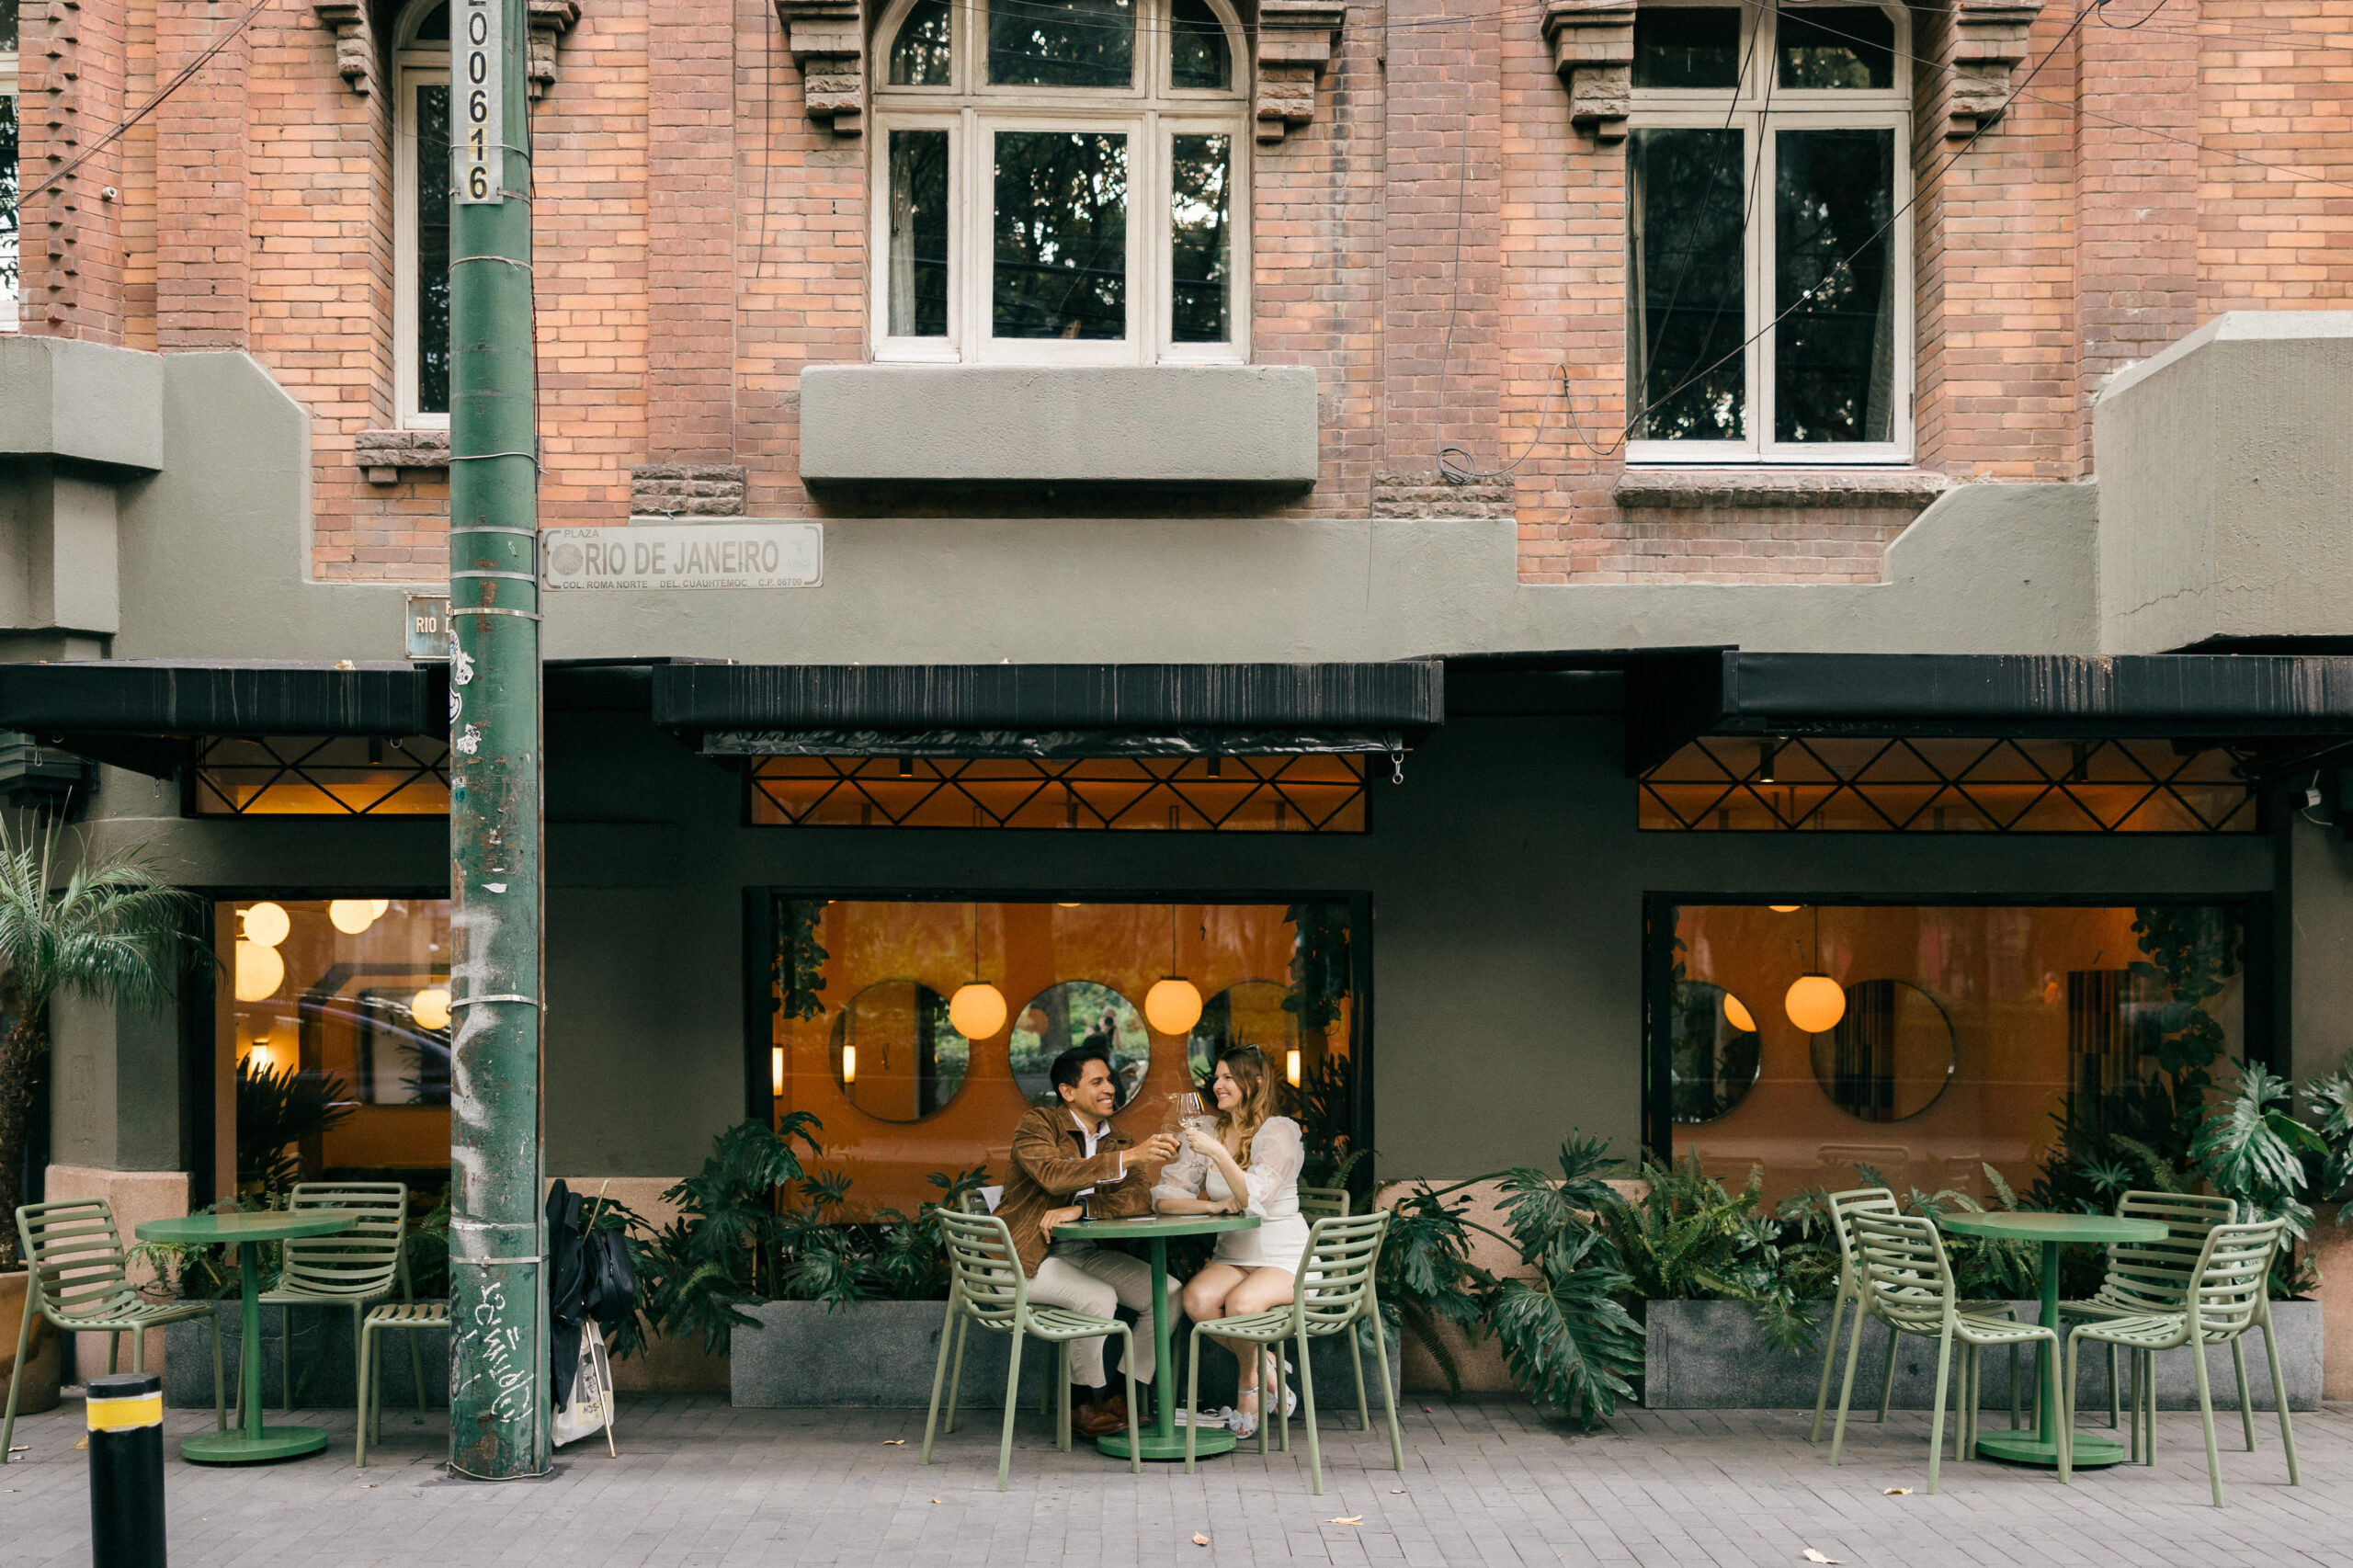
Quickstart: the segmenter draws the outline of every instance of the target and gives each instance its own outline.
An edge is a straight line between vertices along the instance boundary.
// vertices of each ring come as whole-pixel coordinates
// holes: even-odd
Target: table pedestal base
[[[328,1445],[328,1434],[322,1428],[295,1426],[266,1426],[256,1434],[242,1429],[199,1434],[182,1440],[181,1452],[185,1460],[202,1464],[233,1465],[262,1462],[301,1457],[323,1450]]]
[[[1140,1431],[1140,1456],[1143,1460],[1181,1461],[1186,1456],[1186,1437],[1182,1430],[1165,1435],[1148,1427]],[[1204,1458],[1227,1453],[1236,1446],[1235,1435],[1225,1429],[1204,1426],[1195,1433],[1197,1457]],[[1124,1460],[1129,1455],[1128,1434],[1121,1432],[1104,1436],[1096,1440],[1099,1452]]]
[[[2036,1430],[1982,1432],[1977,1440],[1977,1456],[2018,1464],[2055,1468],[2058,1461],[2055,1443],[2043,1440]],[[2102,1468],[2126,1462],[2128,1453],[2123,1446],[2110,1439],[2082,1433],[2075,1437],[2070,1461],[2072,1470]]]

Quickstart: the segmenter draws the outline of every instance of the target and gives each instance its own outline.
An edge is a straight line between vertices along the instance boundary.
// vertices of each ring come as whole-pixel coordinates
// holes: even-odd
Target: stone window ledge
[[[1621,509],[1770,508],[1925,509],[1949,487],[1950,481],[1943,473],[1915,469],[1824,470],[1756,468],[1749,469],[1630,469],[1621,473],[1613,488],[1613,498]]]
[[[401,483],[405,471],[447,470],[449,460],[449,431],[434,429],[392,429],[360,431],[356,439],[355,460],[370,484],[388,485]]]

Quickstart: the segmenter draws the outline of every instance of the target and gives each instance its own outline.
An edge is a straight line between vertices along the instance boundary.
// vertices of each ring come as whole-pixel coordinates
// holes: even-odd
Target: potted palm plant
[[[15,831],[0,817],[0,980],[13,995],[14,1016],[0,1041],[0,1355],[13,1357],[28,1297],[28,1274],[21,1266],[14,1212],[20,1204],[36,1089],[49,1055],[48,1005],[62,991],[99,1002],[153,1008],[171,1000],[174,975],[203,959],[207,950],[194,929],[199,900],[162,880],[139,847],[62,858],[55,824]],[[59,1356],[56,1338],[39,1324],[22,1371],[19,1413],[47,1409],[56,1402]]]

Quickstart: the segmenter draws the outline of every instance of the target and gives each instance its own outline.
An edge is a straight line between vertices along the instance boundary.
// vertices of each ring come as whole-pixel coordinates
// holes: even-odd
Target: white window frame
[[[16,51],[0,51],[0,96],[16,100],[18,168],[15,171],[18,208],[17,214],[17,279],[14,295],[0,299],[0,333],[19,331],[22,312],[24,243],[22,202],[24,198],[22,148],[25,133],[19,84],[19,53]],[[18,24],[21,42],[21,30],[31,17],[20,15]]]
[[[413,104],[416,86],[449,84],[448,47],[417,46],[411,34],[433,10],[439,0],[414,0],[399,18],[393,62],[393,346],[395,424],[406,429],[448,429],[449,414],[419,410],[419,369],[416,349],[418,304],[417,145]]]
[[[1206,0],[1224,31],[1233,77],[1227,90],[1173,88],[1168,0],[1136,0],[1136,86],[1122,88],[1057,88],[990,85],[985,79],[988,16],[984,0],[960,0],[951,6],[951,85],[914,87],[889,85],[891,47],[917,0],[895,0],[884,16],[871,56],[870,342],[876,361],[1038,365],[1233,364],[1249,359],[1251,110],[1247,41],[1226,0]],[[1128,138],[1127,335],[1120,340],[1000,339],[993,334],[995,136],[1003,131],[1114,132]],[[949,134],[948,333],[942,337],[896,336],[890,333],[891,132],[944,129]],[[1174,135],[1219,134],[1228,138],[1229,339],[1222,343],[1175,343],[1171,252]]]
[[[1643,9],[1689,6],[1740,11],[1742,80],[1737,89],[1634,89],[1628,129],[1728,129],[1741,133],[1748,219],[1744,233],[1744,284],[1745,358],[1745,440],[1629,439],[1626,459],[1631,465],[1858,465],[1909,462],[1913,458],[1915,318],[1912,200],[1913,82],[1909,13],[1902,5],[1881,5],[1893,21],[1893,84],[1886,90],[1769,89],[1778,63],[1775,8],[1722,0],[1643,0]],[[1894,297],[1890,440],[1883,442],[1783,442],[1774,439],[1775,286],[1778,154],[1777,131],[1888,129],[1893,140],[1892,211],[1899,214],[1889,232]],[[1630,373],[1637,355],[1628,345],[1630,415],[1640,403]],[[1779,0],[1782,13],[1820,8],[1798,0]],[[1637,284],[1630,262],[1625,278],[1629,300]]]

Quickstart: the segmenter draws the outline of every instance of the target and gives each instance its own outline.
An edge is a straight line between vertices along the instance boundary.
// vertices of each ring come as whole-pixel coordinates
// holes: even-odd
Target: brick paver
[[[168,1465],[171,1562],[178,1568],[267,1563],[271,1568],[445,1568],[543,1562],[589,1568],[728,1568],[754,1564],[935,1564],[978,1568],[1191,1563],[1585,1564],[1650,1568],[1803,1564],[1809,1547],[1855,1568],[2037,1568],[2344,1564],[2353,1535],[2353,1405],[2299,1418],[2304,1485],[2289,1489],[2272,1426],[2252,1456],[2225,1444],[2229,1509],[2208,1507],[2195,1416],[2161,1415],[2158,1465],[2089,1473],[2063,1490],[2050,1474],[1981,1463],[1947,1466],[1941,1495],[1924,1494],[1925,1416],[1898,1414],[1886,1427],[1859,1426],[1841,1470],[1805,1442],[1803,1413],[1631,1412],[1592,1435],[1544,1420],[1518,1400],[1410,1403],[1405,1473],[1392,1473],[1378,1436],[1327,1434],[1327,1494],[1308,1494],[1304,1453],[1207,1460],[1193,1478],[1175,1465],[1149,1467],[1140,1480],[1086,1449],[1063,1456],[1035,1413],[1023,1415],[1010,1493],[994,1492],[994,1428],[983,1421],[944,1441],[935,1467],[918,1465],[922,1411],[737,1411],[714,1397],[646,1397],[624,1404],[618,1460],[585,1443],[565,1449],[552,1479],[497,1486],[445,1480],[440,1421],[391,1412],[380,1462],[351,1468],[348,1411],[298,1417],[338,1430],[329,1456],[246,1471]],[[0,1475],[0,1536],[10,1568],[82,1568],[89,1550],[81,1409],[73,1403],[18,1426],[28,1451]],[[174,1437],[210,1425],[204,1414],[172,1412]]]

